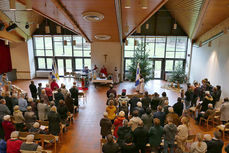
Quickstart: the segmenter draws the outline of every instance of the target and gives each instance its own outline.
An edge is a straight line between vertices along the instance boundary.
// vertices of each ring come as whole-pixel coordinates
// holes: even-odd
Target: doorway
[[[154,73],[152,75],[154,80],[155,79],[162,79],[162,60],[160,59],[154,59],[153,62],[153,66],[152,64],[153,68],[153,69],[152,73]]]
[[[57,63],[59,76],[64,76],[65,72],[72,72],[72,59],[66,58],[57,58]]]

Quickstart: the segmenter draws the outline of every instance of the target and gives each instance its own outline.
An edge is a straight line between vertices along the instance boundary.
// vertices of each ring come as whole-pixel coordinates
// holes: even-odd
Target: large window
[[[129,66],[127,66],[131,64],[131,59],[133,59],[136,50],[141,49],[148,53],[149,54],[149,58],[152,62],[152,68],[154,67],[153,64],[156,63],[152,61],[158,60],[162,61],[161,68],[161,72],[173,72],[177,65],[184,65],[186,60],[187,44],[187,40],[189,39],[185,36],[132,36],[128,38],[127,37],[127,41],[125,45],[124,52],[124,60],[125,60],[124,64],[125,75],[127,75]]]
[[[57,66],[59,62],[59,69],[60,69],[64,72],[68,72],[82,70],[86,65],[90,70],[91,68],[91,57],[90,53],[91,51],[91,47],[90,43],[87,43],[85,39],[82,37],[78,35],[62,35],[54,36],[48,35],[42,36],[44,35],[40,36],[34,36],[33,38],[34,42],[34,46],[36,65],[37,70],[50,70],[52,69],[52,65],[53,59],[56,60]]]

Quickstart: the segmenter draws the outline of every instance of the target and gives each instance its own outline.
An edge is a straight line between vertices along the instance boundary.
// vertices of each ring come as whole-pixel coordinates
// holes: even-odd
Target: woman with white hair
[[[45,104],[49,104],[49,99],[46,93],[46,90],[44,89],[41,90],[40,100],[43,100]]]
[[[10,115],[5,115],[3,118],[4,122],[3,120],[2,125],[4,132],[6,142],[8,139],[9,139],[12,132],[15,131],[15,128],[12,122],[11,123],[11,119]]]
[[[15,131],[11,133],[11,137],[7,142],[7,153],[20,153],[20,150],[21,144],[24,142],[18,139],[19,133],[18,131]]]
[[[30,127],[29,132],[33,133],[42,134],[46,134],[46,132],[45,131],[40,129],[40,124],[37,122],[35,122],[31,128]]]
[[[42,149],[42,147],[32,141],[34,141],[34,135],[27,135],[26,140],[26,142],[23,142],[20,148],[20,150],[27,151],[41,151]]]
[[[16,127],[16,130],[19,131],[23,131],[25,120],[21,111],[20,110],[18,105],[17,104],[14,108],[13,116],[14,118],[14,123]]]
[[[114,121],[114,127],[115,127],[114,131],[114,135],[117,139],[118,137],[117,132],[119,127],[121,127],[124,119],[125,119],[125,112],[124,111],[120,111],[118,116]]]
[[[56,106],[52,106],[49,113],[48,113],[49,129],[49,133],[54,135],[58,136],[60,132],[60,125],[61,119],[58,113],[57,114],[57,110]]]

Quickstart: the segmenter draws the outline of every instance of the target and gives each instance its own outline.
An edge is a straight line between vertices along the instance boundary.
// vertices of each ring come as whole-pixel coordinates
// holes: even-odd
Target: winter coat
[[[18,105],[18,99],[16,97],[12,97],[11,100],[13,107],[14,109],[14,106]]]
[[[32,126],[34,122],[35,124],[35,122],[37,118],[34,112],[32,111],[27,111],[27,113],[26,111],[24,115],[26,126],[29,130]]]
[[[114,120],[114,124],[115,128],[114,131],[114,135],[117,139],[118,137],[117,132],[119,127],[123,125],[122,123],[125,118],[126,117],[119,117],[119,116]]]
[[[164,140],[168,142],[168,144],[174,144],[175,138],[175,136],[177,132],[177,128],[175,124],[166,124],[164,127]]]
[[[147,130],[148,132],[151,127],[153,123],[153,116],[150,114],[143,114],[141,118],[144,124],[144,128],[148,129]]]
[[[207,149],[207,153],[222,153],[222,150],[224,143],[222,140],[218,140],[214,138],[212,140],[208,142]]]
[[[70,113],[73,113],[74,109],[74,105],[73,100],[70,96],[67,96],[65,100],[65,103]]]
[[[0,104],[0,119],[1,119],[6,115],[10,115],[11,112],[10,111],[8,107],[4,104]]]
[[[9,139],[7,142],[7,153],[20,153],[20,148],[23,142],[24,141],[22,141],[18,139]]]
[[[153,116],[154,118],[158,118],[160,121],[160,125],[163,126],[164,126],[165,117],[165,113],[163,112],[158,111],[156,112],[155,112]]]
[[[194,142],[191,146],[190,153],[206,153],[207,149],[207,144],[204,142],[200,142],[200,146],[199,147],[199,142]]]
[[[163,132],[163,127],[161,126],[154,126],[150,128],[149,132],[148,136],[149,134],[149,142],[152,147],[156,147],[159,146],[162,140]]]
[[[138,127],[134,130],[133,134],[134,138],[134,143],[137,145],[135,146],[141,147],[145,146],[147,144],[148,140],[148,131],[143,127]]]
[[[62,93],[60,92],[58,92],[54,94],[55,102],[56,106],[60,105],[59,104],[59,101],[62,100],[64,100],[64,97]]]
[[[100,120],[100,124],[101,130],[100,134],[105,137],[106,136],[109,134],[111,134],[111,130],[112,126],[111,120],[107,118],[103,118]]]
[[[59,114],[53,111],[50,111],[48,114],[49,128],[49,133],[54,135],[58,136],[60,132],[60,122],[61,120]]]
[[[142,101],[142,107],[146,110],[147,107],[148,109],[150,102],[151,104],[151,98],[147,96],[146,95],[143,99],[142,97],[141,103]]]
[[[43,121],[46,120],[47,120],[47,114],[49,110],[49,108],[47,104],[43,103],[39,103],[37,104],[38,114],[39,120]]]
[[[182,116],[184,106],[182,102],[178,102],[174,104],[173,108],[175,113],[179,115],[177,116]]]
[[[127,135],[131,135],[131,128],[129,127],[121,126],[123,127],[119,127],[117,132],[118,138],[118,143],[120,144],[124,143],[124,140]]]
[[[224,102],[222,105],[220,110],[221,114],[220,120],[223,121],[229,121],[229,102]]]
[[[14,119],[14,123],[17,123],[15,124],[20,123],[24,123],[25,121],[24,117],[21,111],[14,111],[13,114]]]
[[[112,106],[107,106],[106,109],[107,114],[108,112],[108,117],[110,120],[114,120],[116,116],[116,108],[113,104]]]
[[[59,104],[58,109],[57,107],[57,111],[62,121],[65,121],[67,118],[68,114],[66,113],[68,113],[68,109],[66,105],[64,104]]]
[[[103,145],[102,149],[103,153],[119,153],[120,148],[118,144],[116,143],[107,143]]]
[[[11,133],[16,130],[12,122],[8,121],[4,121],[3,120],[2,125],[4,132],[6,142],[10,137]]]

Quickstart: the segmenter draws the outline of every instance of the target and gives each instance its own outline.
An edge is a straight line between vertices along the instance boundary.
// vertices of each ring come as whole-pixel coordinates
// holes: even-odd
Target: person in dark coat
[[[224,149],[226,153],[229,153],[229,144],[224,148],[226,149]]]
[[[59,89],[58,88],[57,93],[54,94],[55,99],[55,103],[57,107],[59,105],[59,101],[62,100],[64,100],[64,96],[61,92],[61,89]]]
[[[145,112],[143,108],[142,109],[142,104],[143,103],[139,102],[137,103],[137,107],[134,108],[133,111],[137,110],[138,111],[138,115],[141,119],[141,117]]]
[[[54,135],[57,136],[59,135],[60,131],[60,125],[61,119],[58,113],[57,114],[57,110],[56,106],[52,106],[49,113],[48,113],[49,129],[49,133]]]
[[[41,92],[43,88],[42,87],[42,83],[38,83],[38,87],[37,90],[39,99],[41,99],[41,98],[40,95],[41,97]]]
[[[71,93],[67,93],[66,100],[65,98],[65,103],[68,108],[69,112],[72,113],[74,112],[74,102],[70,94]]]
[[[11,101],[14,109],[14,106],[18,105],[18,102],[17,95],[14,93],[11,98]]]
[[[166,117],[164,112],[162,112],[162,106],[158,106],[157,108],[157,112],[155,112],[153,116],[154,118],[158,118],[160,121],[161,126],[163,127],[164,125],[165,117]]]
[[[190,85],[189,87],[185,93],[185,106],[187,110],[191,105],[191,103],[193,99],[193,91]]]
[[[35,85],[33,80],[32,80],[30,85],[29,86],[30,91],[33,98],[36,99],[37,99],[37,89],[36,85]]]
[[[116,143],[114,143],[113,136],[109,134],[107,137],[107,143],[103,145],[102,149],[103,153],[119,153],[120,149],[119,145]]]
[[[71,97],[74,101],[74,105],[78,106],[78,89],[76,85],[76,82],[73,82],[73,85],[71,89],[69,90],[71,94]]]
[[[140,100],[137,96],[137,94],[133,94],[135,95],[130,99],[128,103],[130,104],[130,114],[132,114],[133,110],[137,105],[137,104]]]
[[[142,106],[145,111],[146,111],[146,110],[149,106],[149,105],[151,102],[151,98],[149,96],[147,91],[146,91],[144,96],[141,101],[142,102]]]
[[[16,130],[12,122],[11,123],[11,119],[10,115],[5,115],[3,118],[4,122],[3,120],[2,125],[4,131],[4,135],[6,142],[9,138],[10,140],[10,136],[12,132]]]
[[[198,83],[196,82],[195,81],[194,86],[195,87],[193,93],[193,97],[191,105],[191,107],[194,106],[196,106],[196,103],[198,99],[199,98],[201,93],[201,89]]]
[[[123,126],[119,127],[117,132],[118,138],[117,143],[121,146],[125,141],[125,137],[129,135],[131,135],[131,129],[132,128],[128,127],[128,121],[129,120],[125,119],[123,121]]]
[[[151,127],[153,122],[153,116],[151,112],[151,110],[152,109],[148,108],[146,109],[146,113],[142,115],[142,117],[141,118],[144,124],[144,128],[148,129],[147,130],[148,132]]]
[[[5,99],[1,99],[0,102],[0,138],[3,139],[4,139],[4,131],[2,126],[3,118],[5,115],[10,115],[11,113],[7,106],[6,107],[6,103]]]
[[[215,131],[214,134],[214,136],[212,140],[208,142],[207,149],[207,153],[222,153],[222,150],[224,143],[221,139],[221,133],[219,131]]]
[[[112,125],[112,123],[110,119],[108,119],[108,113],[106,112],[104,112],[103,116],[105,117],[101,119],[100,122],[101,132],[100,133],[102,137],[103,138],[104,138],[108,135],[112,133],[111,131]]]
[[[205,111],[203,112],[207,111],[208,107],[209,102],[210,103],[212,103],[213,99],[212,96],[211,96],[209,91],[206,91],[205,94],[203,101],[201,105],[201,111]]]
[[[57,108],[57,111],[61,119],[61,122],[64,123],[65,123],[66,120],[68,116],[68,110],[67,106],[66,106],[64,101],[62,99],[61,101],[60,99],[59,104]]]
[[[113,85],[110,85],[110,89],[106,92],[107,98],[109,98],[109,96],[112,92],[114,94],[114,98],[116,98],[116,94],[117,96],[116,92],[117,91],[113,89]]]
[[[139,123],[139,127],[136,128],[133,133],[134,141],[135,145],[137,146],[138,150],[141,150],[141,153],[145,153],[146,143],[147,145],[148,139],[148,131],[143,127],[144,125],[142,121],[140,125]]]
[[[179,96],[177,99],[177,103],[174,104],[173,108],[175,113],[179,115],[177,116],[182,116],[183,110],[184,108],[182,100]]]
[[[6,101],[6,105],[9,109],[11,112],[12,114],[13,110],[13,106],[12,101],[9,90],[8,93],[7,91],[4,98]]]
[[[157,106],[161,103],[161,100],[158,93],[156,92],[155,92],[151,102],[151,110],[157,110]]]
[[[133,139],[132,135],[128,135],[127,137],[126,135],[125,141],[122,145],[121,147],[122,153],[139,153],[139,151],[135,144],[133,143]]]

